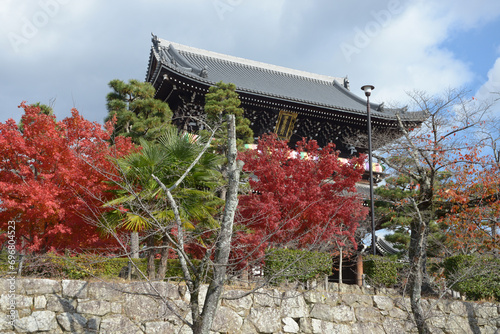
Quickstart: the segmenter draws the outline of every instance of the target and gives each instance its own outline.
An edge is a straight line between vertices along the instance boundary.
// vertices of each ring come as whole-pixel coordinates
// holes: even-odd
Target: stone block
[[[22,282],[22,279],[17,278],[13,276],[8,276],[7,274],[7,278],[1,279],[0,282],[0,295],[5,294],[15,293],[19,294],[23,294],[25,293]]]
[[[136,294],[155,296],[173,299],[180,299],[180,296],[178,287],[170,283],[161,281],[154,281],[152,282],[133,282],[132,284],[126,285],[123,284],[122,290],[127,293]]]
[[[341,293],[346,293],[359,294],[361,293],[361,289],[358,285],[342,284],[338,284],[338,291]]]
[[[57,323],[55,313],[50,311],[34,311],[31,316],[32,317],[33,317],[37,325],[37,330],[41,332],[53,330],[57,328]]]
[[[373,287],[369,287],[363,286],[362,288],[361,286],[361,291],[363,294],[370,295],[374,295],[375,293],[375,288]]]
[[[111,311],[112,313],[121,314],[122,312],[122,304],[118,302],[112,302],[111,305]]]
[[[281,298],[281,294],[275,289],[260,289],[255,292],[253,297],[254,303],[254,307],[276,307],[280,305]]]
[[[243,316],[247,315],[253,303],[252,294],[240,297],[246,293],[246,291],[240,290],[228,290],[223,292],[221,305],[229,307],[239,314],[237,315]]]
[[[342,294],[341,297],[341,303],[346,305],[355,307],[360,306],[373,306],[373,302],[372,297],[367,295],[361,294]]]
[[[157,321],[155,322],[146,322],[145,325],[145,334],[151,334],[170,333],[175,333],[175,329],[174,325],[168,322],[162,321]]]
[[[100,324],[100,328],[99,333],[102,334],[114,334],[118,333],[123,334],[143,334],[143,332],[139,327],[126,317],[118,315],[115,315],[103,318]]]
[[[405,328],[405,320],[395,319],[391,317],[385,317],[382,323],[382,325],[384,329],[387,334],[397,334],[406,333]]]
[[[315,304],[312,308],[310,314],[311,317],[317,319],[326,321],[342,323],[343,322],[353,322],[355,319],[353,310],[350,306],[342,305],[333,307],[329,305],[323,304]]]
[[[99,329],[101,321],[101,318],[96,316],[91,316],[86,318],[88,319],[87,323],[87,328],[92,332],[96,333]]]
[[[159,300],[156,300],[151,297],[146,296],[142,295],[128,294],[125,297],[125,301],[123,304],[123,310],[125,315],[131,319],[138,321],[152,321],[156,320],[159,316],[160,311],[164,310],[161,304],[163,303]]]
[[[20,333],[24,333],[37,332],[39,328],[37,323],[34,317],[30,315],[30,316],[20,318],[15,321],[15,328],[16,332]]]
[[[47,300],[47,304],[46,306],[47,310],[55,312],[75,312],[77,302],[74,300],[61,297],[63,296],[57,295],[48,295],[46,296]]]
[[[20,279],[24,290],[27,295],[31,295],[35,294],[39,295],[56,294],[61,293],[62,289],[60,282],[54,280],[48,279]]]
[[[356,333],[351,330],[352,325],[344,324],[338,324],[327,321],[325,321],[317,319],[312,319],[311,323],[312,327],[312,333],[317,334],[322,334],[326,333],[331,334],[347,334]]]
[[[452,301],[448,306],[449,313],[452,313],[456,315],[463,315],[467,314],[467,310],[466,305],[464,302],[458,301]]]
[[[340,305],[341,303],[341,294],[333,292],[329,292],[325,293],[326,298],[325,303],[326,304],[334,306]]]
[[[373,307],[355,307],[354,310],[357,321],[370,322],[378,323],[382,322],[383,316],[379,310]]]
[[[64,331],[67,331],[73,333],[83,333],[88,321],[85,317],[77,313],[64,312],[56,316],[57,321]]]
[[[304,297],[305,301],[309,304],[316,303],[326,303],[327,295],[326,291],[310,290],[304,293]]]
[[[245,319],[241,328],[240,331],[241,334],[253,333],[257,333],[256,329],[252,323],[246,319]]]
[[[441,314],[433,314],[427,316],[428,322],[431,327],[436,328],[442,329],[446,328],[446,317],[442,317],[444,316]]]
[[[278,332],[281,328],[280,313],[279,309],[267,307],[259,307],[255,308],[252,308],[248,317],[248,319],[256,328],[258,333],[273,333]]]
[[[43,295],[39,296],[35,296],[34,299],[34,309],[42,309],[46,308],[47,304],[47,300],[45,296]]]
[[[332,292],[337,293],[339,292],[339,285],[338,283],[328,282],[328,292]]]
[[[394,299],[394,305],[402,310],[407,312],[411,312],[411,308],[410,299],[405,297],[406,298],[401,297],[397,297],[395,298]]]
[[[497,334],[499,333],[499,329],[495,326],[496,327],[490,326],[483,326],[485,327],[481,327],[481,334]]]
[[[95,300],[89,300],[91,301],[81,302],[79,303],[76,309],[78,313],[86,315],[90,315],[103,316],[111,312],[111,303],[107,301]]]
[[[290,291],[286,291],[283,295],[281,301],[281,316],[284,317],[297,318],[301,318],[307,316],[308,310],[305,300],[302,293],[298,292]]]
[[[12,325],[12,320],[10,316],[10,313],[0,313],[0,331],[3,332],[9,331],[14,329],[14,327]],[[15,319],[18,319],[18,317],[19,316],[15,315]]]
[[[87,298],[91,299],[111,302],[112,301],[124,301],[124,288],[127,285],[123,284],[102,282],[89,282],[87,288],[87,294],[88,292]]]
[[[403,319],[403,320],[408,318],[411,316],[409,312],[401,310],[400,308],[394,308],[388,311],[388,315],[392,318],[397,319]]]
[[[382,325],[377,323],[361,322],[357,322],[351,326],[352,333],[375,334],[384,334],[386,333]]]
[[[165,282],[157,282],[164,284],[164,295],[162,295],[166,298],[169,298],[173,300],[177,300],[181,298],[181,295],[180,295],[178,286],[174,284]]]
[[[312,323],[311,318],[307,317],[308,318],[300,318],[299,320],[299,324],[300,332],[303,333],[307,334],[311,334],[313,333],[312,328]]]
[[[446,323],[446,332],[449,333],[455,333],[474,334],[475,332],[471,329],[471,325],[473,326],[472,327],[477,329],[477,332],[479,332],[479,327],[478,329],[477,324],[470,324],[467,318],[460,316],[452,314],[450,314],[448,318],[447,316]],[[466,314],[463,315],[466,316]]]
[[[311,325],[312,333],[315,334],[319,334],[323,333],[323,330],[322,325],[323,321],[319,319],[313,319],[315,318],[311,319]]]
[[[497,306],[489,303],[484,303],[486,304],[478,304],[474,305],[474,313],[477,318],[489,319],[498,317],[498,310]]]
[[[72,298],[77,298],[86,299],[88,295],[88,285],[89,283],[85,281],[71,280],[62,280],[61,284],[62,286],[62,295],[63,297]]]
[[[243,324],[243,319],[234,311],[227,307],[221,306],[217,308],[211,330],[215,332],[230,333],[234,333],[238,332]]]
[[[298,323],[292,318],[291,317],[287,317],[282,319],[283,327],[283,331],[286,333],[299,333],[300,328]]]
[[[12,300],[8,294],[5,294],[0,296],[0,311],[4,312],[8,312],[10,309],[11,302],[14,301],[15,303],[15,308],[16,310],[27,309],[31,309],[33,305],[33,297],[16,294]]]
[[[389,311],[390,310],[394,307],[394,303],[392,298],[391,297],[383,296],[373,296],[373,300],[374,306],[381,310]]]

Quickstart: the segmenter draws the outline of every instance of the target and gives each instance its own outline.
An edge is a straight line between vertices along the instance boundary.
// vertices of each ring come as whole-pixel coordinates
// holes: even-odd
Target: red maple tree
[[[111,239],[101,238],[96,227],[86,223],[84,217],[93,215],[102,211],[102,201],[111,195],[107,191],[112,186],[105,181],[114,173],[114,168],[109,156],[122,156],[132,148],[131,142],[118,137],[114,146],[110,146],[108,140],[112,131],[112,123],[107,123],[104,130],[100,124],[85,120],[76,109],[72,109],[72,116],[58,122],[54,116],[42,113],[39,107],[27,105],[24,101],[19,107],[24,109],[21,128],[12,118],[0,124],[0,229],[5,231],[9,221],[15,221],[16,247],[33,252],[60,251],[66,249],[80,250],[85,248],[106,247],[115,243]],[[0,242],[5,240],[6,234],[1,236]]]
[[[241,223],[243,227],[238,233],[234,243],[241,245],[247,245],[255,252],[257,248],[260,256],[265,247],[287,246],[300,249],[307,248],[319,248],[327,244],[334,248],[335,242],[345,243],[349,239],[354,245],[354,234],[360,221],[365,218],[367,211],[360,196],[356,193],[355,184],[360,180],[364,170],[364,156],[341,161],[332,143],[320,149],[315,140],[306,141],[305,139],[297,143],[296,151],[289,148],[286,141],[278,140],[276,135],[265,135],[259,140],[257,150],[248,150],[240,154],[240,159],[245,163],[243,169],[251,175],[249,181],[252,192],[239,198],[239,212],[243,218]]]

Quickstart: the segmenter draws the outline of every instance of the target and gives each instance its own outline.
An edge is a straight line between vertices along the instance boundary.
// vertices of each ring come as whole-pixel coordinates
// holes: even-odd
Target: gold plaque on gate
[[[289,140],[292,134],[297,116],[299,114],[288,112],[281,110],[279,114],[275,129],[275,133],[276,133],[279,139],[285,140]]]

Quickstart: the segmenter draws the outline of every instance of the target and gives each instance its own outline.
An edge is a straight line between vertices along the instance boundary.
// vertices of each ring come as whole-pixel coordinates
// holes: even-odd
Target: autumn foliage
[[[84,216],[91,217],[102,212],[102,200],[107,198],[110,184],[105,182],[115,171],[109,157],[124,154],[132,148],[130,141],[123,138],[117,139],[115,147],[110,146],[108,142],[113,129],[111,123],[107,123],[105,130],[98,124],[87,121],[73,108],[71,116],[61,121],[56,121],[55,117],[40,112],[40,108],[23,103],[19,106],[24,109],[22,131],[13,119],[0,124],[0,230],[6,230],[8,221],[16,221],[16,238],[17,246],[33,252],[58,251],[66,249],[75,249],[79,250],[91,247],[106,247],[115,243],[108,239],[103,239],[96,228],[85,221]]]
[[[500,172],[499,167],[496,163],[492,163],[492,157],[481,153],[478,147],[474,147],[468,155],[462,157],[467,163],[452,165],[452,171],[454,176],[440,193],[442,199],[447,210],[447,214],[439,220],[447,226],[447,241],[452,248],[460,253],[467,254],[477,251],[484,253],[499,248],[498,242],[498,234],[500,211]]]
[[[296,151],[290,149],[285,141],[278,140],[276,135],[265,135],[260,139],[256,150],[248,150],[240,154],[240,159],[245,163],[243,168],[249,175],[251,192],[240,197],[239,208],[244,228],[239,231],[235,242],[239,245],[250,245],[249,251],[259,250],[259,254],[266,246],[275,247],[280,246],[300,249],[319,248],[326,245],[331,247],[337,240],[348,240],[354,242],[354,235],[359,222],[367,215],[367,209],[363,207],[361,199],[355,190],[355,183],[360,180],[364,170],[364,156],[341,162],[332,144],[320,149],[314,140],[297,142]]]

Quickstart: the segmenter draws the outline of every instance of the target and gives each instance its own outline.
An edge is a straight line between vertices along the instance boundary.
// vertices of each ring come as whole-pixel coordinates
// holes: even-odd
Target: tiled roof
[[[382,237],[376,237],[376,246],[378,251],[384,255],[395,255],[400,253],[401,251],[395,248],[393,244]]]
[[[338,78],[305,72],[231,56],[195,48],[157,38],[153,36],[153,52],[162,65],[175,72],[207,85],[213,85],[220,81],[233,83],[237,86],[237,91],[330,109],[348,111],[354,114],[366,115],[366,99],[352,93],[343,86],[348,84],[345,78]],[[384,119],[394,119],[394,111],[389,109],[384,110],[382,104],[371,103],[372,116]],[[402,113],[402,117],[406,120],[422,120],[422,113]]]

